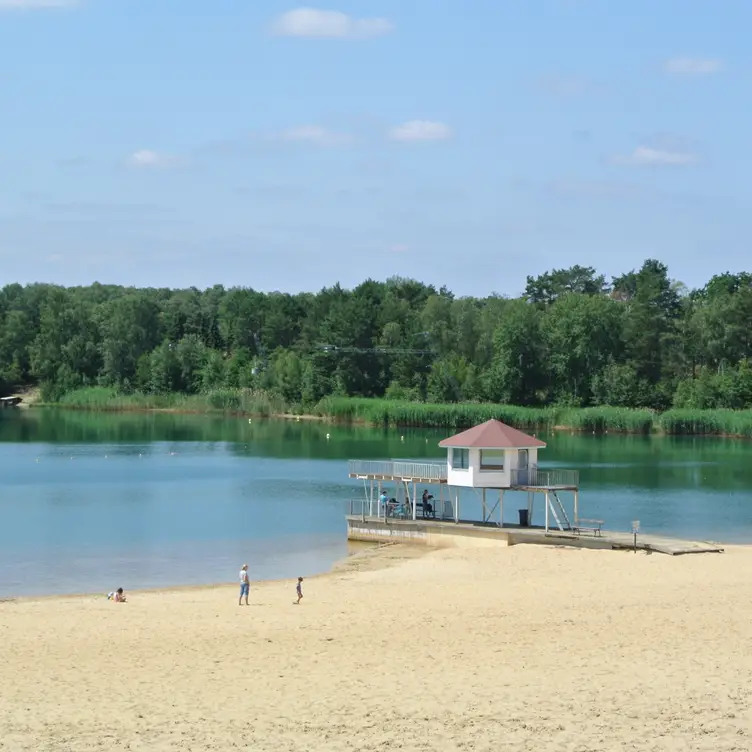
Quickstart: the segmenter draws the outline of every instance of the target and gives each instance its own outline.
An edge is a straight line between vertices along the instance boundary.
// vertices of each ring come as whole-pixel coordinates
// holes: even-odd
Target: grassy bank
[[[339,421],[358,422],[374,425],[463,429],[493,418],[522,429],[538,427],[554,427],[576,431],[601,433],[616,432],[641,434],[660,433],[674,435],[709,435],[752,438],[752,410],[671,410],[661,413],[645,409],[614,407],[571,408],[551,406],[542,408],[492,404],[434,404],[358,398],[325,398],[316,408],[318,414]]]
[[[97,387],[74,391],[62,397],[54,406],[84,410],[111,411],[165,411],[191,413],[207,413],[270,417],[293,414],[345,423],[358,423],[375,426],[463,429],[494,418],[521,429],[552,427],[594,433],[617,432],[641,434],[660,433],[674,435],[710,435],[752,438],[752,410],[670,410],[660,414],[649,410],[617,407],[568,408],[564,407],[523,407],[511,405],[465,403],[455,404],[435,404],[379,399],[327,397],[312,408],[291,405],[273,394],[260,390],[222,389],[199,395],[167,394],[121,394],[111,389]]]
[[[217,413],[262,416],[269,417],[285,413],[289,408],[285,401],[267,392],[260,390],[222,389],[196,395],[176,394],[146,394],[140,393],[122,394],[113,389],[101,387],[92,387],[76,390],[65,394],[55,403],[37,403],[42,406],[54,406],[74,409],[104,411],[143,411],[148,410],[193,413]]]
[[[464,403],[458,404],[434,404],[372,399],[346,398],[326,398],[320,402],[316,409],[319,414],[337,420],[378,425],[446,428],[463,429],[491,419],[497,419],[519,428],[529,428],[545,426],[557,426],[569,428],[573,430],[603,432],[608,430],[641,433],[648,433],[653,430],[653,415],[650,411],[608,407],[586,408],[524,407],[509,405]]]

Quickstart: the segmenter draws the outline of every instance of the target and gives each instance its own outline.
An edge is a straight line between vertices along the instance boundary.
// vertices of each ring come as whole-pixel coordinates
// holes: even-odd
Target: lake
[[[313,422],[268,421],[158,413],[98,413],[33,409],[0,413],[0,597],[79,592],[108,592],[121,585],[127,589],[235,581],[241,563],[248,561],[253,579],[291,578],[324,572],[348,553],[344,516],[346,500],[363,494],[362,485],[347,478],[347,459],[442,458],[437,442],[452,432],[332,426]],[[540,467],[567,467],[581,470],[580,515],[605,520],[608,529],[629,531],[631,520],[639,518],[643,532],[735,543],[752,543],[752,444],[743,441],[706,438],[587,436],[558,432],[538,435],[549,444],[540,454]],[[507,494],[504,518],[514,522],[517,504],[525,506],[524,494]],[[461,507],[465,513],[476,500],[469,498]]]

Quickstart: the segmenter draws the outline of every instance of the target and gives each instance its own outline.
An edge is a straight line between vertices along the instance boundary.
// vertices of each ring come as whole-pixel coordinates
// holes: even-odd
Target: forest
[[[49,284],[7,285],[0,292],[0,390],[5,395],[22,386],[38,385],[47,403],[86,387],[106,387],[116,394],[200,394],[218,390],[263,390],[290,405],[314,405],[326,397],[377,397],[414,402],[583,407],[607,405],[660,410],[664,409],[752,408],[752,274],[717,274],[701,289],[689,289],[669,276],[668,266],[650,258],[639,268],[608,280],[591,267],[575,266],[529,277],[523,296],[456,297],[450,290],[399,277],[382,282],[367,280],[350,291],[335,284],[316,293],[261,293],[249,287],[194,289],[139,289],[99,284],[67,288]]]

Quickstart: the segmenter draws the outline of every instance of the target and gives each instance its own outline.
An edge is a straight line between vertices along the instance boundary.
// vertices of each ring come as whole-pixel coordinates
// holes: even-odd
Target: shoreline
[[[16,409],[31,410],[51,409],[67,411],[91,413],[160,414],[203,416],[213,418],[230,417],[263,420],[276,420],[292,422],[306,422],[359,427],[381,427],[399,429],[430,430],[442,430],[440,426],[428,426],[419,423],[401,422],[392,424],[374,423],[362,418],[340,418],[336,416],[307,413],[298,414],[289,412],[265,413],[242,411],[229,411],[218,409],[165,408],[134,405],[100,406],[93,407],[52,403],[36,402],[20,406]],[[706,438],[728,439],[750,441],[752,437],[736,433],[698,433],[673,433],[655,428],[649,432],[611,427],[597,431],[582,427],[556,423],[529,426],[527,430],[538,429],[547,429],[553,432],[565,432],[603,436],[611,434],[623,436]],[[446,426],[445,430],[451,431],[456,429]]]
[[[349,574],[357,574],[368,571],[375,572],[392,568],[407,560],[420,559],[433,553],[461,550],[400,541],[362,543],[363,550],[356,551],[339,560],[327,571],[305,576],[305,581],[318,582]],[[125,588],[126,597],[163,595],[168,596],[193,593],[197,594],[237,589],[238,583],[233,581],[211,583],[176,585],[129,589]],[[106,593],[92,591],[71,593],[43,595],[13,596],[0,598],[0,610],[4,605],[21,604],[48,603],[54,601],[75,601],[106,600]],[[268,589],[287,584],[291,587],[295,585],[295,577],[260,580],[251,580],[251,591]],[[569,552],[592,551],[573,547],[519,544],[511,547],[500,547],[500,550],[530,548]],[[737,543],[727,544],[720,541],[712,541],[724,547],[724,553],[752,552],[752,543]],[[615,556],[631,551],[602,549],[597,552]],[[675,557],[643,551],[639,551],[643,556],[652,555],[668,559],[685,557]],[[710,557],[710,554],[695,554],[690,557]]]
[[[397,561],[405,560],[406,556],[393,556],[397,551],[386,553],[387,549],[399,548],[399,552],[406,554],[408,558],[418,558],[434,549],[424,545],[401,542],[349,542],[350,547],[355,543],[355,550],[337,561],[326,571],[304,577],[306,581],[316,581],[332,577],[350,571],[365,571],[365,567],[359,566],[360,562],[375,564],[374,570],[390,568]],[[180,584],[141,588],[124,588],[126,597],[142,595],[167,595],[192,592],[199,593],[236,588],[238,583],[229,580],[222,582],[178,585]],[[95,591],[42,595],[25,595],[0,597],[0,607],[11,604],[36,603],[48,603],[52,601],[82,601],[106,599],[107,593]],[[273,579],[251,580],[251,590],[272,587],[287,583],[294,583],[294,578],[271,578]]]

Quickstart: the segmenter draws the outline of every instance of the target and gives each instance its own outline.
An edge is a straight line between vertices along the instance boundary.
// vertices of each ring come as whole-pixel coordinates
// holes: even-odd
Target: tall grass
[[[100,387],[90,387],[73,391],[64,395],[54,404],[63,407],[87,410],[116,411],[141,410],[161,410],[183,412],[210,413],[210,412],[270,416],[287,412],[288,406],[283,399],[262,390],[236,389],[219,389],[200,394],[190,395],[173,393],[163,394],[151,394],[139,393],[123,394],[112,388]]]
[[[646,409],[604,406],[585,408],[557,407],[522,407],[510,405],[463,403],[455,404],[436,404],[380,399],[328,397],[322,400],[316,407],[316,414],[338,421],[357,422],[373,425],[460,429],[469,427],[493,418],[519,428],[558,427],[591,433],[619,432],[645,434],[656,432],[674,435],[722,435],[752,438],[752,411],[714,410],[671,410],[662,414]]]
[[[656,427],[665,433],[675,435],[718,435],[748,438],[752,438],[752,410],[736,410],[714,409],[703,410],[681,409],[673,409],[656,416]]]
[[[521,429],[559,427],[591,433],[620,432],[646,434],[657,432],[672,435],[710,435],[752,438],[752,410],[706,410],[674,409],[660,414],[650,410],[607,406],[586,408],[556,407],[525,407],[487,403],[432,404],[400,400],[336,397],[328,397],[321,400],[313,411],[318,416],[342,423],[360,423],[375,426],[464,429],[494,418]],[[293,412],[302,413],[300,406],[291,406],[278,396],[263,390],[235,389],[219,389],[196,395],[174,394],[122,394],[112,388],[92,387],[69,392],[53,404],[63,407],[96,411],[134,411],[159,410],[190,413],[212,413],[273,417]]]
[[[507,405],[466,403],[448,404],[437,404],[392,400],[328,397],[320,401],[316,408],[316,414],[340,421],[359,422],[374,425],[439,428],[466,428],[493,418],[514,426],[530,427],[552,423],[553,413],[551,408],[532,408]]]
[[[556,412],[556,424],[573,430],[600,433],[609,431],[648,434],[653,430],[655,414],[651,410],[619,407],[600,406],[587,408],[566,408]]]

